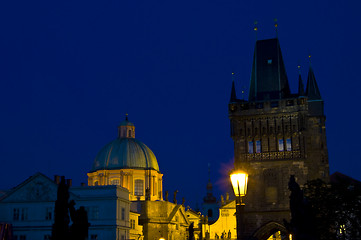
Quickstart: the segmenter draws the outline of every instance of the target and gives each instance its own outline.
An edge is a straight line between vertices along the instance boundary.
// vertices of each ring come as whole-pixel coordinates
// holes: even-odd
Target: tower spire
[[[237,97],[236,98],[236,93],[234,79],[234,72],[232,72],[232,84],[231,95],[230,102],[232,102],[236,101]]]
[[[272,38],[274,39],[258,40],[256,43],[254,54],[251,78],[249,91],[249,95],[248,97],[249,101],[261,101],[286,98],[290,96],[290,90],[285,68],[282,56],[281,50],[279,42],[277,38]]]
[[[298,66],[299,79],[298,91],[298,95],[301,96],[305,96],[304,86],[301,75],[301,69],[300,71],[301,66],[299,64]]]
[[[309,55],[310,62],[309,67],[308,78],[307,80],[306,95],[307,96],[309,100],[322,100],[320,92],[315,78],[313,70],[311,64],[311,55]]]

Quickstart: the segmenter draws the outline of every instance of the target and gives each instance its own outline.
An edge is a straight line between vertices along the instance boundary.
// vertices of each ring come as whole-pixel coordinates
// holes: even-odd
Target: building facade
[[[306,90],[304,88],[301,75],[299,77],[299,86],[298,93],[291,93],[280,47],[279,39],[257,40],[255,48],[248,100],[238,99],[236,95],[236,89],[233,82],[229,110],[229,116],[231,128],[231,136],[234,142],[235,169],[245,169],[249,175],[248,192],[245,198],[246,203],[244,220],[246,236],[252,236],[262,240],[279,231],[286,236],[286,230],[283,225],[283,219],[290,220],[288,181],[291,175],[295,175],[297,182],[302,185],[308,180],[319,178],[327,182],[329,178],[329,171],[325,124],[325,117],[323,109],[323,102],[311,65],[309,69]]]
[[[11,224],[13,229],[13,240],[50,240],[54,221],[54,207],[57,196],[58,183],[40,173],[36,173],[4,195],[0,200],[0,222],[5,222]],[[88,215],[88,220],[90,224],[88,236],[90,240],[105,239],[110,239],[121,240],[130,239],[130,220],[136,216],[130,215],[130,210],[129,191],[119,186],[100,186],[96,187],[80,186],[78,187],[69,187],[69,199],[76,201],[75,209],[84,206]],[[138,228],[135,234],[136,229],[132,229],[132,235],[142,234],[142,229]]]

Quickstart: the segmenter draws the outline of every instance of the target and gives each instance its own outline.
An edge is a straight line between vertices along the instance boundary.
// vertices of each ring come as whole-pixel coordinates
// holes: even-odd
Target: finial
[[[208,182],[210,182],[210,163],[208,163]]]
[[[126,116],[125,120],[128,121],[128,113],[125,114]]]
[[[274,25],[276,33],[276,38],[278,38],[278,25],[277,18],[275,18],[274,21]]]
[[[243,86],[242,89],[241,94],[242,92],[242,99],[245,100],[244,96],[245,92],[245,86]]]
[[[258,25],[257,27],[258,23],[257,21],[254,21],[254,26],[253,30],[255,31],[255,36],[257,42],[257,37]]]
[[[234,82],[234,79],[235,75],[234,77],[235,73],[233,71],[232,73],[232,82]]]
[[[311,55],[310,53],[308,57],[309,59],[309,64],[311,67]]]
[[[300,70],[301,67],[299,63],[297,67],[298,69],[299,75],[301,75],[301,68]]]

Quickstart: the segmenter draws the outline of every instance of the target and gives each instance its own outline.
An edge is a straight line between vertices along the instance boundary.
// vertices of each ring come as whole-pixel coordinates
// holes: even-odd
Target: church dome
[[[92,167],[91,172],[94,172],[100,170],[129,169],[153,169],[159,172],[159,168],[156,157],[152,151],[143,143],[135,139],[135,128],[133,123],[129,122],[127,118],[121,123],[118,128],[118,138],[112,141],[103,147],[98,153],[95,159]]]

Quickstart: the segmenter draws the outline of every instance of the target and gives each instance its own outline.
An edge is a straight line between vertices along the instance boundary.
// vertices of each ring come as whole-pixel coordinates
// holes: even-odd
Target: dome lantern
[[[125,119],[123,122],[122,121],[118,127],[118,138],[135,138],[135,128],[134,124],[128,121],[128,115],[127,113]]]

